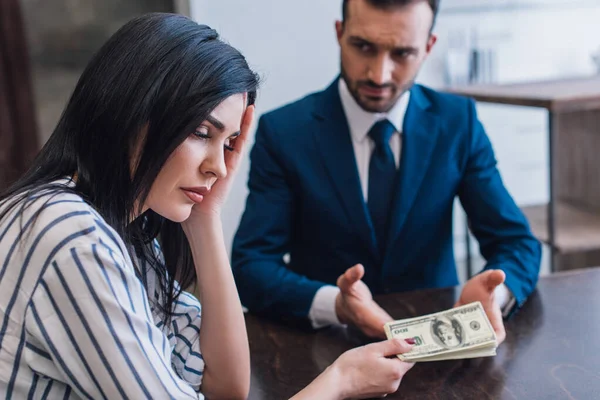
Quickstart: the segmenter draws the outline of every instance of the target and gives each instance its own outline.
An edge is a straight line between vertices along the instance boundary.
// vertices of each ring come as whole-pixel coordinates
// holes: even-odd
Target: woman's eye
[[[194,132],[194,134],[195,136],[202,139],[208,139],[212,137],[208,134],[208,131],[207,131],[199,129]]]
[[[233,143],[234,142],[231,138],[227,138],[225,141],[224,146],[225,150],[229,151],[233,151],[234,150]]]
[[[207,131],[201,130],[199,129],[194,132],[194,135],[198,138],[203,140],[207,140],[212,138],[208,133]],[[225,150],[229,151],[233,151],[234,150],[234,146],[233,146],[235,141],[234,138],[227,138],[224,143],[224,146]]]
[[[199,138],[205,139],[209,139],[210,137],[207,131],[198,129],[193,134]]]

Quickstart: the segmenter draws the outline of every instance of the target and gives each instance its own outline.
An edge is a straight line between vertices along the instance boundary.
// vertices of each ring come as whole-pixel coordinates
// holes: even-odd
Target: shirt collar
[[[387,113],[371,113],[364,110],[358,105],[350,93],[348,88],[343,78],[340,78],[338,84],[339,93],[342,104],[348,123],[352,139],[359,142],[364,140],[373,124],[380,120],[387,118],[394,126],[397,132],[402,132],[403,124],[410,97],[410,90],[403,93],[392,108]]]

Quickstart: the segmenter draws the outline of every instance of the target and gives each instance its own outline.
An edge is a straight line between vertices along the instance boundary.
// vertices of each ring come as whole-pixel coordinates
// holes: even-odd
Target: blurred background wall
[[[20,0],[24,17],[31,59],[38,123],[41,140],[45,141],[52,131],[83,69],[94,53],[117,29],[130,19],[136,16],[153,11],[174,12],[173,0],[129,0],[125,1],[111,0]]]

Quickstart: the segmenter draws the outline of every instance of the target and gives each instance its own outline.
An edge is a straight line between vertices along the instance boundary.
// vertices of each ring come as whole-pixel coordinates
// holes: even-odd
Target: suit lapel
[[[321,101],[317,101],[314,113],[318,126],[314,133],[321,160],[329,173],[329,177],[347,214],[353,228],[361,236],[371,252],[377,259],[381,257],[378,253],[373,229],[363,195],[348,125],[338,92],[338,83],[336,79],[320,96]]]
[[[393,204],[392,216],[386,249],[388,254],[400,233],[414,202],[428,168],[436,144],[439,128],[437,116],[429,110],[431,105],[419,86],[415,85],[411,91],[411,96],[403,126],[401,158],[399,173]]]

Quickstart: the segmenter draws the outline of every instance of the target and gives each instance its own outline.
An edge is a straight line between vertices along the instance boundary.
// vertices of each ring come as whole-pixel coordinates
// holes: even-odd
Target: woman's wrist
[[[327,368],[324,372],[315,379],[311,385],[315,384],[315,393],[319,393],[319,398],[334,400],[342,400],[346,398],[345,395],[346,391],[342,384],[343,380],[339,367],[335,361],[334,363]]]
[[[222,235],[222,224],[220,216],[216,214],[204,214],[200,215],[193,215],[181,224],[190,246],[193,246],[199,240],[205,239],[215,234]]]

